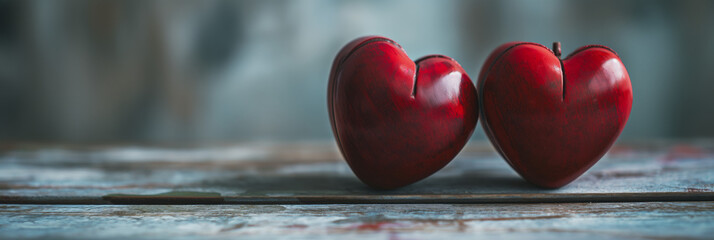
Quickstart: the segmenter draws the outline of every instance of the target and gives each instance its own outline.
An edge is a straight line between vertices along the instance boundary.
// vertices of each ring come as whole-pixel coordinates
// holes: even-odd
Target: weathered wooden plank
[[[191,192],[171,192],[162,194],[146,195],[112,194],[101,197],[82,196],[68,197],[46,196],[0,196],[0,203],[7,204],[71,204],[80,205],[91,204],[95,205],[112,204],[138,204],[142,205],[153,204],[191,205],[204,204],[434,204],[438,203],[447,204],[481,204],[504,203],[551,203],[614,202],[649,202],[702,201],[714,201],[714,193],[710,192],[684,193],[674,192],[630,193],[578,193],[570,194],[564,193],[520,194],[460,194],[438,195],[433,194],[417,195],[392,195],[388,194],[380,195],[308,195],[286,196],[228,196],[224,197],[217,193]]]
[[[306,202],[316,203],[413,202],[429,203],[482,202],[531,202],[535,200],[545,202],[624,201],[641,198],[654,201],[685,200],[712,200],[714,185],[714,143],[710,142],[686,143],[660,143],[617,145],[609,154],[582,177],[564,188],[553,190],[546,190],[535,187],[522,180],[489,146],[482,143],[472,143],[453,162],[433,176],[415,184],[394,191],[376,191],[365,186],[356,179],[331,143],[263,144],[246,144],[231,146],[180,148],[156,147],[93,147],[12,145],[2,147],[0,154],[0,203],[37,203],[84,204],[109,203],[122,200],[117,194],[159,194],[179,191],[218,195],[225,203],[261,203],[282,204]],[[609,200],[602,193],[620,196]]]
[[[673,203],[651,202],[647,203],[580,203],[558,204],[500,204],[478,205],[459,204],[367,205],[100,205],[0,205],[0,239],[64,238],[79,239],[85,238],[134,239],[159,237],[177,239],[233,238],[250,239],[254,238],[277,239],[288,237],[292,239],[423,239],[427,238],[452,239],[496,238],[505,239],[710,239],[714,232],[714,202],[681,202]]]

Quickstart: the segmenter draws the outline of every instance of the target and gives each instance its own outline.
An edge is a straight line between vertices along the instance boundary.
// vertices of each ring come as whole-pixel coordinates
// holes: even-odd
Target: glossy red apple
[[[328,85],[328,110],[335,139],[345,159],[358,178],[371,187],[382,189],[392,189],[410,184],[429,176],[449,163],[463,147],[472,133],[478,118],[477,92],[471,80],[459,64],[451,58],[439,55],[430,55],[413,62],[399,45],[388,38],[372,36],[357,39],[346,45],[338,54],[334,61]]]
[[[512,42],[500,46],[489,56],[480,73],[478,84],[482,126],[496,149],[523,178],[536,185],[548,188],[557,188],[570,183],[596,163],[612,145],[626,124],[632,105],[632,89],[628,73],[617,54],[608,47],[596,45],[581,47],[564,59],[560,60],[560,43],[554,43],[554,52],[540,44],[524,42]]]

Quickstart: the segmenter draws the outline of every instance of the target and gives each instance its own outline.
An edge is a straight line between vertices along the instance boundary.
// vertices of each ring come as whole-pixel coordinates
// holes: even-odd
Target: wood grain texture
[[[0,145],[0,239],[145,239],[149,238],[196,239],[280,239],[431,239],[435,238],[462,239],[487,238],[510,239],[709,239],[714,233],[714,204],[712,192],[714,185],[714,143],[706,142],[628,144],[615,146],[606,157],[582,177],[566,187],[555,190],[543,190],[524,181],[485,143],[472,143],[447,167],[428,179],[395,191],[376,191],[362,184],[351,172],[332,143],[246,144],[205,147],[163,147],[35,145]],[[527,204],[522,202],[568,202]]]
[[[168,147],[101,147],[5,145],[0,149],[0,203],[53,204],[109,204],[113,203],[162,204],[211,204],[216,203],[233,204],[366,203],[465,203],[580,202],[714,200],[714,143],[705,141],[685,143],[656,143],[616,145],[599,163],[572,184],[558,190],[543,190],[524,181],[485,143],[472,143],[449,165],[431,177],[401,189],[389,191],[373,190],[358,181],[332,143],[250,144],[184,148]],[[162,194],[157,196],[131,196]]]
[[[166,238],[179,239],[221,239],[238,237],[242,239],[367,239],[472,239],[476,238],[527,239],[710,239],[714,231],[710,224],[714,221],[714,202],[683,202],[671,203],[653,202],[649,203],[580,203],[558,204],[505,204],[471,205],[467,204],[359,205],[137,205],[111,206],[83,205],[0,205],[0,239],[36,239],[57,238],[84,239],[90,238],[125,239]]]

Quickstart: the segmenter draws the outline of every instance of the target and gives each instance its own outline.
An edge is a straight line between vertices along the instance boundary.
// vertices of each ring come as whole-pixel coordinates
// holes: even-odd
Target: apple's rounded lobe
[[[562,60],[551,50],[539,44],[522,42],[506,43],[492,53],[483,68],[478,81],[482,126],[496,149],[513,168],[525,179],[541,187],[554,188],[566,185],[581,175],[601,158],[613,144],[625,125],[632,105],[632,89],[627,71],[617,55],[610,48],[594,45],[581,48]]]
[[[382,37],[366,37],[351,43],[339,53],[332,71],[328,91],[328,105],[334,134],[342,154],[357,177],[369,186],[381,189],[392,189],[410,184],[429,176],[449,163],[463,147],[472,133],[478,118],[476,89],[468,76],[459,64],[451,58],[439,55],[427,56],[415,62],[411,60],[400,46],[393,41]]]

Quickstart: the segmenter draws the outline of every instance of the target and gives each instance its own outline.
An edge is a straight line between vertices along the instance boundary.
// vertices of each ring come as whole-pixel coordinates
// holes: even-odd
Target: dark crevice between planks
[[[111,194],[103,196],[102,199],[113,204],[220,204],[224,203],[224,200],[220,193],[210,192],[197,192],[175,191],[165,193],[149,195],[123,194]]]
[[[171,192],[161,194],[149,195],[113,194],[97,197],[58,197],[48,196],[40,197],[0,196],[0,204],[69,204],[102,205],[112,204],[123,205],[165,204],[180,205],[208,204],[265,205],[277,204],[286,205],[313,204],[516,204],[549,203],[643,202],[668,202],[691,201],[714,201],[714,192],[672,192],[650,193],[607,193],[549,194],[460,194],[438,195],[311,195],[289,196],[222,196],[218,193],[192,192]]]

